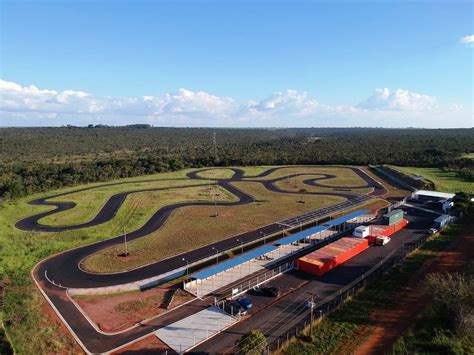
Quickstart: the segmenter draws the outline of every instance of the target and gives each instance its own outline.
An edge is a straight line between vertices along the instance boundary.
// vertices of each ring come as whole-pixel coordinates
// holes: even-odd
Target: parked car
[[[271,286],[265,286],[263,287],[255,287],[249,291],[250,294],[262,296],[271,297],[278,297],[281,295],[281,291],[279,287]]]
[[[253,306],[253,305],[252,301],[248,298],[240,298],[239,300],[238,298],[236,302],[246,309],[247,310],[251,309]]]
[[[429,230],[430,234],[436,234],[438,231],[438,229],[434,228],[430,228]]]
[[[247,309],[236,301],[231,300],[224,302],[224,311],[232,315],[236,315],[240,313],[241,315],[245,315],[247,313]]]

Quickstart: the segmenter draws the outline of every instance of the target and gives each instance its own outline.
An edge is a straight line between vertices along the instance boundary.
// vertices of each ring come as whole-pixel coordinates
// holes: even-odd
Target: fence
[[[294,311],[288,321],[279,329],[271,334],[267,334],[267,345],[264,354],[280,350],[288,341],[297,335],[311,323],[311,318],[316,319],[321,318],[334,310],[340,304],[366,286],[368,282],[378,277],[392,267],[402,262],[406,256],[426,242],[430,236],[426,234],[414,241],[405,244],[400,248],[393,251],[369,270],[352,282],[331,295],[316,303],[310,305],[310,300],[308,299],[293,307]]]
[[[243,293],[252,288],[260,285],[267,282],[267,281],[293,269],[294,267],[294,263],[295,262],[291,261],[286,263],[272,269],[267,270],[263,273],[261,273],[238,284],[237,284],[231,288],[230,292],[218,295],[214,295],[219,299],[232,298],[237,296]]]

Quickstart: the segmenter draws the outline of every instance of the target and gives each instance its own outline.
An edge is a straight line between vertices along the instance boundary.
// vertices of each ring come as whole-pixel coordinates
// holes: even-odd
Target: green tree
[[[266,346],[266,338],[264,334],[259,330],[253,330],[243,335],[239,343],[240,354],[262,354]]]

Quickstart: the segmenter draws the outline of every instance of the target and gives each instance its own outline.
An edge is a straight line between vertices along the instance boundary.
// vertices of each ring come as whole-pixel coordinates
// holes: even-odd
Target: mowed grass
[[[267,191],[260,183],[252,182],[233,182],[234,186],[250,194],[255,198],[257,202],[246,205],[227,207],[218,207],[218,216],[214,217],[214,207],[187,207],[176,210],[167,223],[159,230],[145,237],[130,243],[128,247],[131,255],[126,261],[117,256],[123,251],[121,247],[108,248],[86,259],[84,265],[89,271],[100,272],[116,272],[138,267],[150,263],[218,241],[294,215],[344,201],[344,198],[332,196],[316,196],[306,195],[304,204],[299,202],[300,198],[299,194],[284,194]]]
[[[320,175],[315,174],[313,175],[308,175],[295,177],[287,180],[282,180],[275,183],[274,185],[279,188],[285,191],[297,192],[301,192],[303,189],[307,192],[321,192],[332,193],[337,192],[341,193],[362,194],[366,194],[371,192],[374,190],[371,188],[355,189],[350,189],[347,191],[336,190],[339,189],[344,189],[343,187],[337,188],[317,187],[308,185],[303,183],[304,180],[321,177]],[[321,183],[323,183],[331,180],[322,180]]]
[[[267,176],[258,178],[256,179],[268,180],[293,174],[332,174],[337,176],[335,178],[318,181],[322,184],[341,187],[350,186],[354,186],[361,187],[366,185],[365,181],[350,169],[342,167],[328,167],[324,166],[302,167],[293,166],[295,167],[285,167],[275,171]],[[309,176],[305,178],[312,178]]]
[[[457,192],[465,192],[470,194],[474,194],[474,185],[472,182],[460,180],[456,173],[448,171],[444,171],[438,168],[424,168],[404,167],[400,167],[392,167],[404,173],[411,175],[413,174],[420,175],[427,179],[432,181],[435,185],[436,189],[439,191],[456,193]]]
[[[234,171],[230,169],[224,168],[214,168],[216,169],[211,169],[202,171],[197,174],[199,177],[207,179],[229,179],[233,177],[234,175]]]
[[[94,218],[110,197],[121,192],[136,191],[147,189],[159,189],[180,186],[193,186],[205,183],[203,182],[194,180],[185,179],[181,180],[157,180],[149,182],[132,182],[121,185],[99,187],[90,190],[72,193],[55,198],[49,199],[50,202],[73,202],[77,204],[73,209],[53,214],[45,217],[39,220],[40,224],[51,226],[65,226],[85,223]]]

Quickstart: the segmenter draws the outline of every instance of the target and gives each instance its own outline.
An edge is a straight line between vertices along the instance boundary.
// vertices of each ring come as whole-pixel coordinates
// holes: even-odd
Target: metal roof
[[[359,210],[343,216],[329,221],[323,224],[325,226],[329,227],[341,224],[348,221],[349,220],[360,216],[369,213],[369,210]]]
[[[277,249],[277,246],[271,245],[268,245],[261,247],[225,261],[191,275],[191,278],[198,279],[206,279],[219,273],[225,271],[243,263],[251,260],[257,257],[265,254]]]
[[[275,242],[275,245],[287,245],[310,236],[314,234],[328,229],[328,227],[326,226],[316,226],[296,233],[287,237],[280,239]]]
[[[448,193],[435,191],[423,190],[419,190],[415,192],[414,195],[418,195],[425,196],[441,198],[450,199],[454,197],[456,195],[453,193]]]
[[[313,227],[296,233],[290,236],[278,240],[272,245],[266,245],[220,263],[191,275],[191,278],[198,279],[206,279],[219,273],[225,271],[257,257],[268,253],[279,248],[278,246],[283,245],[287,245],[310,236],[314,234],[328,229],[329,227],[343,223],[349,220],[362,215],[367,214],[370,210],[359,210],[333,220],[329,221],[322,225]]]

